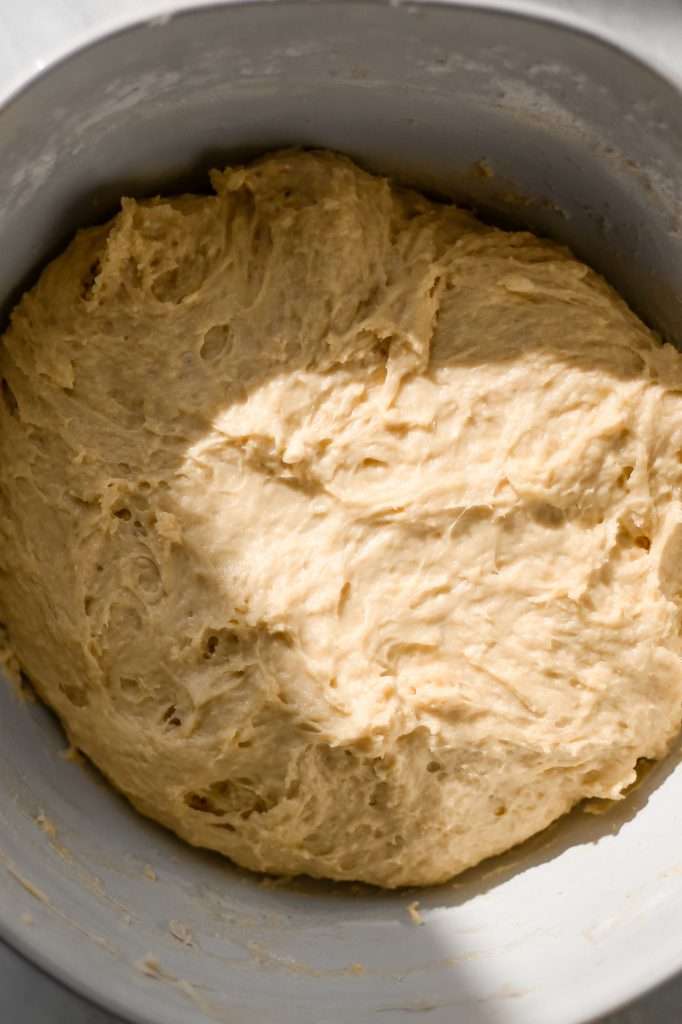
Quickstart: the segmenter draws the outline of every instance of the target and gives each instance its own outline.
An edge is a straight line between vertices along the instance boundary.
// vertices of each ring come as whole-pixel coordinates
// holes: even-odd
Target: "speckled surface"
[[[117,22],[125,15],[157,14],[173,6],[166,0],[118,0],[114,6],[107,0],[41,0],[32,5],[23,5],[20,15],[5,5],[0,10],[0,84],[6,87],[42,66],[50,57],[55,26],[69,25],[76,39],[96,23],[103,26]],[[617,5],[605,0],[524,0],[519,6],[540,11],[557,11],[603,30],[665,69],[670,76],[682,80],[682,3],[678,0],[657,0],[656,5],[642,5],[640,0],[622,0]],[[116,1018],[84,1002],[32,967],[14,952],[0,944],[0,1020],[18,1024],[119,1024]],[[624,1009],[603,1019],[599,1024],[677,1024],[682,1018],[682,977],[678,977]],[[488,0],[486,6],[499,7],[512,6],[511,0]],[[21,42],[17,45],[16,27],[20,16],[22,27]],[[547,1008],[547,1024],[552,1024],[551,1006]],[[187,0],[186,6],[198,4],[198,0]]]
[[[125,1024],[117,1018],[88,1004],[34,968],[13,951],[0,942],[0,1020],[18,1024]],[[601,1020],[598,1024],[678,1024],[682,1016],[682,976],[642,998],[634,1004]],[[551,1024],[551,1012],[548,1011],[547,1024]],[[501,1018],[499,1024],[505,1024]]]

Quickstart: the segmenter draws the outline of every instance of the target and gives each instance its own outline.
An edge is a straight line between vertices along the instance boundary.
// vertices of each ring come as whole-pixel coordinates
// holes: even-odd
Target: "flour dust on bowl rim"
[[[447,3],[253,1],[193,10],[125,28],[75,51],[31,80],[0,110],[0,151],[6,186],[0,204],[0,290],[5,310],[77,227],[106,219],[122,194],[143,195],[206,184],[206,169],[287,144],[344,151],[363,165],[439,194],[472,200],[485,215],[563,240],[613,284],[647,322],[673,341],[680,341],[682,278],[682,97],[662,76],[609,43],[567,26],[518,13]],[[193,849],[137,815],[88,768],[60,756],[66,742],[49,711],[0,686],[0,931],[4,938],[61,981],[128,1020],[160,1024],[214,1020],[249,1024],[399,1021],[424,1012],[437,1024],[577,1024],[607,1011],[682,967],[677,935],[682,924],[682,858],[678,851],[682,781],[674,755],[657,765],[632,797],[600,817],[577,812],[524,846],[435,890],[388,893],[310,883],[281,886],[264,883],[220,859]],[[422,925],[407,908],[417,898]]]

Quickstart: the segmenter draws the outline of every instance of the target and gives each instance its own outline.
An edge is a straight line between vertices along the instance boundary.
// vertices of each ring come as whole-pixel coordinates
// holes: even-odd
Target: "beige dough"
[[[539,831],[584,797],[618,798],[635,777],[636,761],[663,755],[682,717],[681,611],[682,573],[682,356],[658,342],[601,278],[553,243],[488,228],[455,207],[434,204],[329,154],[285,152],[212,176],[216,196],[125,202],[110,224],[81,232],[16,309],[0,354],[0,614],[25,670],[64,722],[70,737],[141,810],[190,840],[257,870],[363,880],[386,886],[439,882]]]

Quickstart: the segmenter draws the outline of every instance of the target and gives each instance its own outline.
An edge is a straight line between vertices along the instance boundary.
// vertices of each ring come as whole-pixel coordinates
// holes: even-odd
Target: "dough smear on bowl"
[[[328,153],[284,152],[212,175],[216,195],[123,202],[121,212],[105,226],[82,231],[15,309],[0,352],[0,614],[25,671],[61,718],[71,739],[140,810],[196,845],[210,847],[255,870],[365,881],[391,887],[439,882],[541,830],[584,797],[618,798],[635,777],[636,761],[664,755],[682,716],[682,355],[658,341],[605,282],[563,248],[528,234],[494,230],[452,206],[435,204]]]

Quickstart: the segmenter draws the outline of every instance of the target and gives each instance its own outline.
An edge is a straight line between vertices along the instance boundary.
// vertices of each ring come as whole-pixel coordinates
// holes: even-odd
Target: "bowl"
[[[249,0],[155,17],[90,42],[37,74],[0,109],[0,149],[5,185],[0,202],[0,296],[4,313],[76,228],[109,217],[120,196],[207,187],[206,169],[282,145],[331,147],[438,196],[452,196],[504,225],[522,225],[565,242],[612,283],[660,335],[682,343],[682,97],[673,83],[607,41],[557,21],[474,5],[373,0]],[[581,808],[534,840],[436,889],[387,893],[360,887],[260,879],[186,845],[138,815],[71,751],[51,713],[4,682],[0,687],[0,935],[62,982],[127,1020],[152,1024],[288,1024],[365,1024],[426,1018],[435,1024],[577,1024],[613,1008],[682,968],[682,854],[679,847],[682,789],[677,752],[653,768],[628,799],[614,806]]]

